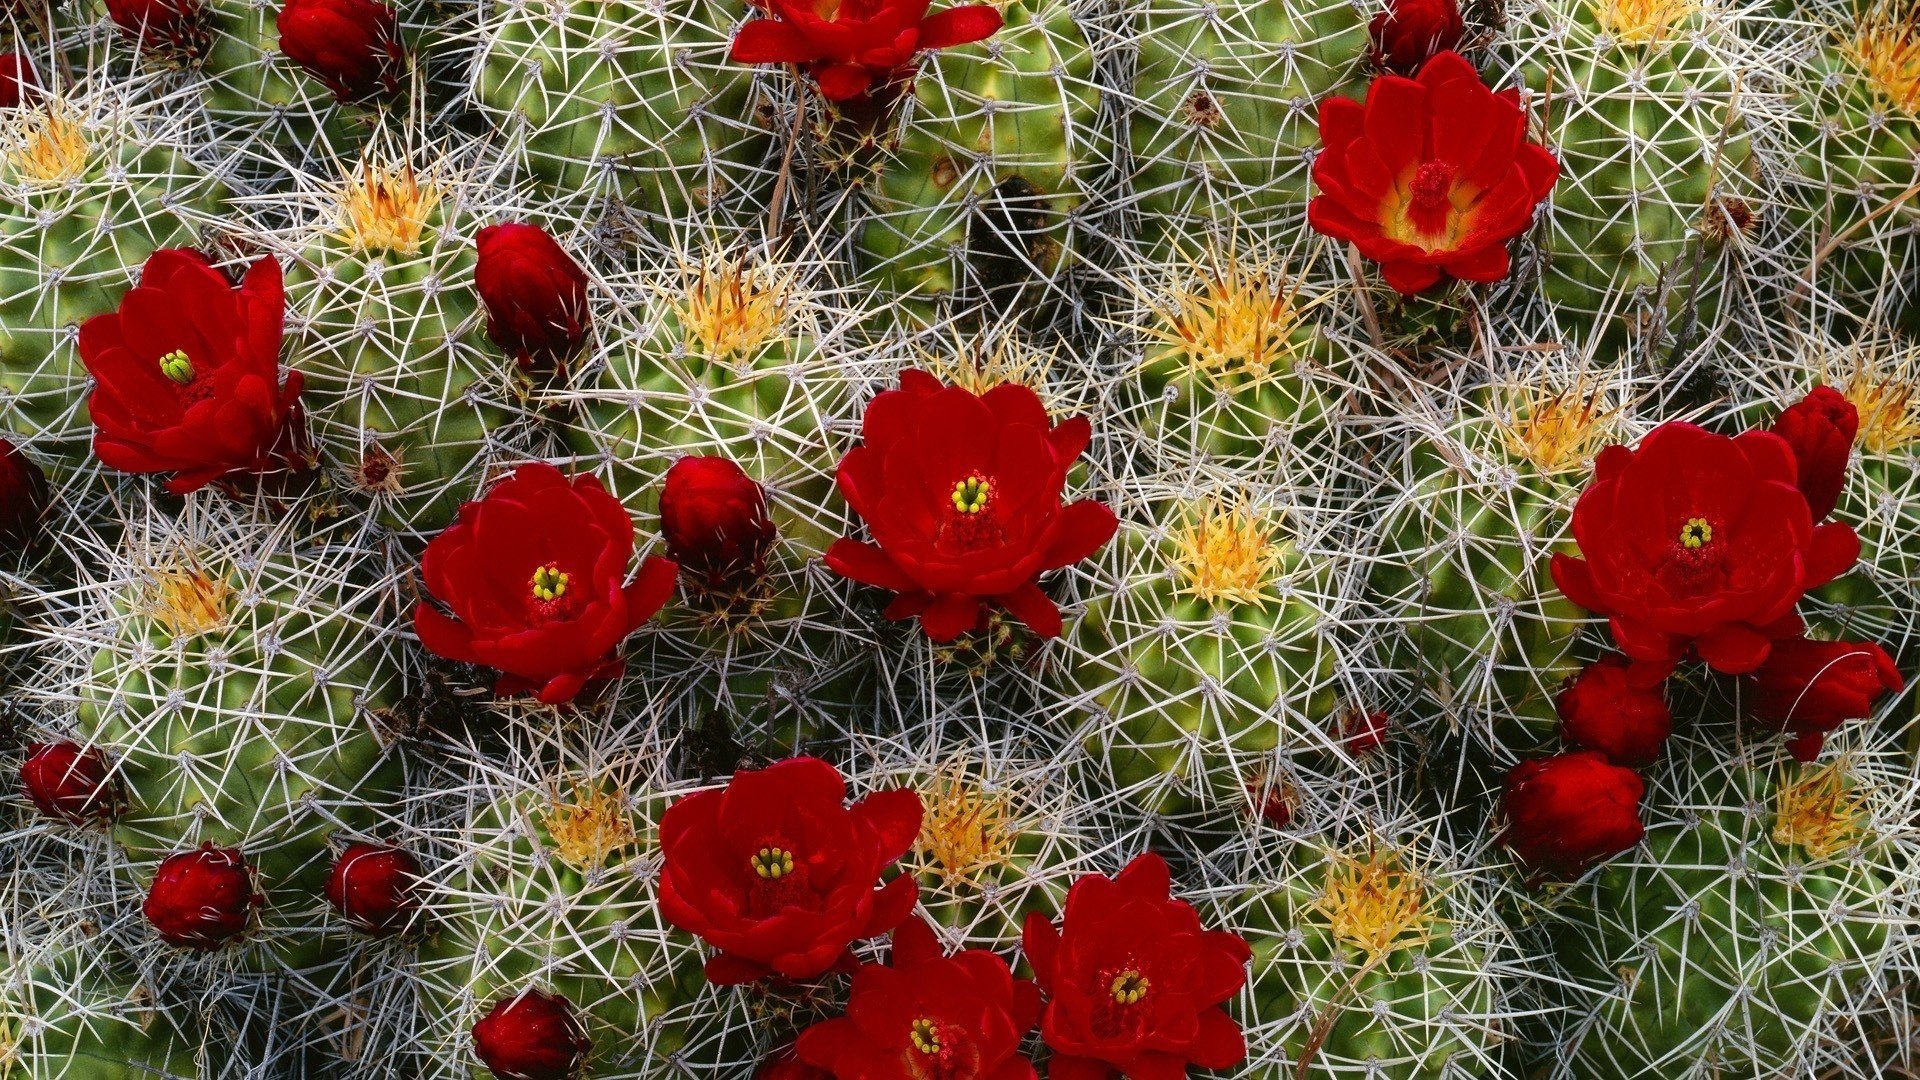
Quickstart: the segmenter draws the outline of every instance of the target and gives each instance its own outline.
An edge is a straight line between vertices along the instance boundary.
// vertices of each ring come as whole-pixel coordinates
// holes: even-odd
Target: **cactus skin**
[[[1064,0],[1013,0],[1003,11],[1007,23],[992,39],[924,56],[912,98],[901,100],[877,180],[872,182],[873,206],[859,237],[858,261],[865,276],[898,308],[893,317],[913,322],[986,304],[998,312],[1013,313],[1042,295],[1040,278],[1049,280],[1072,258],[1079,239],[1073,212],[1081,206],[1108,147],[1094,129],[1100,94],[1091,80],[1093,60],[1085,37]]]
[[[78,685],[78,741],[105,749],[128,796],[129,810],[117,821],[113,836],[132,858],[127,868],[142,886],[161,858],[207,841],[240,848],[256,871],[265,900],[259,933],[248,936],[241,962],[267,970],[315,968],[337,956],[339,940],[324,932],[322,888],[333,858],[332,837],[376,837],[385,824],[381,808],[399,793],[398,763],[375,732],[373,711],[386,707],[397,677],[388,657],[392,587],[344,535],[302,537],[293,519],[274,526],[249,523],[230,513],[210,512],[188,526],[140,526],[99,592],[98,625],[80,639],[101,641]]]
[[[1693,291],[1694,305],[1711,323],[1720,292],[1737,273],[1727,248],[1707,253],[1693,236],[1711,194],[1765,204],[1749,172],[1752,140],[1733,86],[1732,72],[1745,63],[1741,41],[1720,18],[1684,0],[1637,3],[1627,0],[1530,0],[1499,51],[1501,61],[1518,65],[1536,112],[1546,100],[1546,144],[1561,161],[1562,170],[1539,241],[1546,260],[1541,287],[1549,300],[1585,320],[1607,313],[1609,326],[1639,329],[1677,317]],[[1615,3],[1624,14],[1614,18],[1601,13]]]
[[[1562,682],[1581,666],[1578,637],[1588,617],[1553,586],[1547,566],[1553,551],[1575,551],[1569,533],[1572,505],[1590,476],[1590,457],[1579,450],[1534,461],[1524,434],[1528,416],[1482,392],[1445,423],[1410,437],[1414,440],[1387,492],[1379,541],[1368,583],[1369,614],[1382,624],[1373,633],[1383,670],[1414,684],[1411,718],[1465,735],[1510,760],[1550,745],[1556,722],[1554,700]],[[1577,396],[1543,399],[1563,415],[1587,407]],[[1550,415],[1536,403],[1534,411],[1543,421]]]
[[[1344,0],[1314,0],[1309,4],[1278,5],[1252,0],[1151,0],[1137,16],[1139,55],[1129,132],[1141,240],[1152,251],[1209,228],[1256,229],[1275,223],[1299,229],[1310,193],[1309,156],[1320,144],[1316,103],[1332,94],[1358,94],[1368,45],[1366,11]]]
[[[39,1080],[188,1080],[206,1075],[187,1036],[179,1030],[169,1009],[156,1007],[137,983],[125,959],[92,942],[41,943],[37,956],[15,968],[6,988],[0,988],[0,1060]]]
[[[1663,1078],[1794,1074],[1811,1061],[1824,1041],[1849,1039],[1829,1026],[1846,1019],[1883,980],[1900,946],[1894,927],[1912,915],[1910,891],[1903,884],[1912,861],[1910,786],[1890,744],[1817,765],[1795,766],[1774,748],[1750,745],[1744,757],[1733,748],[1732,731],[1720,726],[1669,743],[1665,760],[1648,771],[1648,838],[1557,898],[1556,948],[1561,962],[1588,990],[1582,1006],[1564,1022],[1562,1076],[1619,1075]],[[1821,830],[1825,804],[1815,800],[1806,816],[1781,814],[1783,784],[1814,784],[1824,769],[1840,769],[1858,803],[1848,825]]]
[[[175,131],[104,93],[74,93],[38,109],[8,110],[7,141],[0,148],[0,430],[54,442],[85,439],[92,431],[84,406],[85,371],[73,344],[79,323],[114,309],[152,250],[196,245],[227,195],[225,184],[185,158]],[[63,169],[47,154],[63,131],[86,147],[84,160]],[[82,444],[62,448],[78,458],[88,451]]]
[[[653,222],[683,221],[691,210],[755,193],[772,182],[773,167],[762,165],[772,142],[757,112],[761,107],[748,69],[728,64],[725,56],[740,9],[710,0],[672,0],[657,4],[623,0],[564,0],[551,4],[526,0],[488,0],[479,22],[473,100],[529,174],[550,196],[563,201],[618,200]]]
[[[1332,562],[1314,547],[1298,542],[1284,516],[1269,535],[1271,566],[1252,575],[1262,582],[1262,602],[1192,595],[1182,576],[1188,563],[1172,533],[1193,513],[1180,497],[1161,492],[1144,498],[1146,521],[1123,520],[1121,531],[1098,556],[1085,615],[1068,631],[1065,686],[1088,717],[1080,736],[1099,773],[1090,783],[1097,790],[1122,792],[1135,811],[1178,829],[1198,829],[1212,836],[1250,809],[1249,791],[1272,752],[1325,744],[1324,728],[1336,711],[1341,601]]]
[[[450,524],[462,503],[479,496],[494,466],[510,462],[520,430],[514,363],[489,343],[472,277],[476,256],[472,235],[481,224],[460,181],[376,168],[347,184],[347,203],[373,187],[413,210],[370,216],[371,228],[342,229],[338,209],[329,205],[293,233],[286,281],[291,345],[286,365],[306,375],[305,405],[318,443],[339,487],[369,502],[392,529],[427,536]],[[437,194],[438,203],[407,203],[411,192]]]

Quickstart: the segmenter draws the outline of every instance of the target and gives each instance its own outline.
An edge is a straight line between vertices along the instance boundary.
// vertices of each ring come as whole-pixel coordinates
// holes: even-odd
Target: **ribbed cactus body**
[[[1067,685],[1091,716],[1085,732],[1086,750],[1105,770],[1098,787],[1125,793],[1131,807],[1179,826],[1215,830],[1245,811],[1275,751],[1326,744],[1324,730],[1338,706],[1338,597],[1331,560],[1295,545],[1285,518],[1163,499],[1150,502],[1150,522],[1127,522],[1100,555],[1087,612],[1070,632]],[[1202,548],[1195,530],[1212,539],[1214,547]]]
[[[0,430],[43,440],[81,440],[91,433],[84,402],[87,374],[73,345],[79,323],[114,309],[153,249],[194,246],[225,198],[225,185],[189,160],[160,126],[147,127],[123,105],[84,96],[39,107],[10,110],[0,151]],[[79,441],[69,448],[76,457],[87,453]]]
[[[335,218],[320,217],[295,233],[297,248],[287,274],[289,318],[287,366],[305,375],[305,402],[315,437],[338,485],[373,506],[383,521],[404,533],[431,534],[450,523],[463,502],[476,497],[519,433],[515,364],[484,335],[485,317],[473,284],[476,220],[457,202],[422,200],[443,198],[434,181],[405,172],[373,172],[347,183]]]
[[[315,537],[218,513],[200,523],[206,533],[136,533],[118,576],[101,595],[99,642],[79,689],[78,740],[101,746],[115,763],[130,806],[113,830],[141,884],[162,857],[206,843],[239,848],[257,872],[263,906],[260,964],[307,967],[330,955],[321,889],[332,861],[331,838],[379,836],[399,784],[398,763],[385,749],[375,715],[397,694],[390,633],[383,626],[398,604],[390,585],[344,535]]]
[[[1300,227],[1311,191],[1310,154],[1319,147],[1318,102],[1329,95],[1355,92],[1362,84],[1368,42],[1365,9],[1342,0],[1313,0],[1308,4],[1283,5],[1247,0],[1150,0],[1130,26],[1139,49],[1129,130],[1134,198],[1142,240],[1152,248],[1193,239],[1210,229],[1225,232],[1276,224]]]
[[[463,809],[471,816],[441,840],[443,865],[427,892],[434,925],[420,946],[417,974],[432,1076],[485,1076],[467,1040],[472,1026],[498,1001],[531,989],[566,996],[592,1041],[595,1075],[644,1077],[673,1074],[675,1064],[718,1052],[715,1044],[699,1042],[702,1023],[718,1025],[726,1011],[704,988],[701,949],[692,938],[666,925],[658,910],[654,828],[665,800],[632,799],[610,788],[564,783],[549,792],[530,791]]]
[[[727,49],[740,9],[710,0],[669,0],[665,3],[636,2],[491,0],[481,16],[473,82],[475,102],[531,175],[553,199],[617,199],[647,218],[665,223],[771,181],[774,169],[763,165],[771,140],[759,115],[750,69],[727,62]]]
[[[1637,330],[1647,318],[1663,319],[1681,310],[1689,297],[1710,308],[1724,288],[1726,248],[1707,249],[1695,236],[1714,196],[1761,204],[1750,175],[1751,139],[1736,85],[1742,43],[1711,14],[1684,0],[1531,0],[1500,49],[1518,68],[1562,170],[1538,241],[1544,250],[1543,289],[1549,300],[1587,318],[1603,312]]]
[[[1754,746],[1743,756],[1731,748],[1731,732],[1719,729],[1703,739],[1675,739],[1663,762],[1648,771],[1645,844],[1613,859],[1557,901],[1565,924],[1556,930],[1558,956],[1587,990],[1586,1003],[1568,1021],[1564,1038],[1567,1074],[1678,1077],[1788,1074],[1805,1067],[1822,1042],[1853,1037],[1847,1018],[1862,992],[1884,979],[1913,899],[1903,883],[1912,861],[1909,786],[1894,759],[1877,754],[1801,767]]]
[[[280,52],[277,19],[280,5],[252,0],[208,0],[206,7],[210,35],[208,49],[198,62],[200,98],[222,144],[244,147],[254,166],[271,166],[274,156],[294,165],[340,155],[350,159],[373,126],[375,114],[370,107],[339,104],[331,92]]]
[[[1086,38],[1065,0],[1016,0],[1005,7],[1006,26],[986,41],[924,56],[912,96],[898,103],[892,134],[870,186],[873,200],[859,238],[861,270],[891,298],[912,297],[894,317],[969,310],[984,302],[1003,314],[1031,304],[1045,294],[1045,284],[1074,256],[1082,233],[1073,220],[1108,152],[1095,126],[1101,95],[1091,80],[1093,60]]]
[[[1496,884],[1489,873],[1435,853],[1429,843],[1398,836],[1355,844],[1351,849],[1321,850],[1306,843],[1268,839],[1245,888],[1224,905],[1222,921],[1246,938],[1254,952],[1248,987],[1239,1000],[1238,1014],[1247,1027],[1249,1059],[1239,1075],[1364,1076],[1395,1080],[1509,1075],[1506,1064],[1519,1010],[1512,1000],[1524,971],[1519,947],[1494,910]]]
[[[10,977],[0,995],[0,1060],[34,1080],[182,1080],[205,1076],[191,1044],[166,1011],[154,1004],[123,957],[84,941],[39,949],[36,956],[10,967]]]
[[[1579,669],[1576,642],[1587,615],[1560,594],[1549,574],[1552,553],[1576,551],[1569,534],[1572,504],[1590,477],[1590,466],[1579,452],[1537,460],[1529,457],[1554,447],[1528,438],[1552,414],[1537,406],[1532,416],[1514,414],[1481,398],[1439,429],[1419,433],[1391,479],[1369,582],[1370,615],[1381,621],[1372,634],[1385,670],[1412,683],[1419,703],[1412,717],[1504,751],[1510,757],[1549,745],[1555,721],[1554,699],[1564,678]],[[1584,410],[1588,402],[1566,399],[1548,407],[1558,410]]]

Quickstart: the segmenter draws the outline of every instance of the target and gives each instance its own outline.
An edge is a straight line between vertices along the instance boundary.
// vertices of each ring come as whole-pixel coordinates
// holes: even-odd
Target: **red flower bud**
[[[668,470],[660,499],[662,533],[669,553],[685,573],[710,588],[751,583],[763,574],[766,554],[776,536],[764,489],[730,459],[691,456],[680,459]]]
[[[1519,764],[1507,776],[1503,807],[1507,823],[1501,838],[1524,863],[1544,871],[1574,875],[1591,864],[1631,848],[1645,836],[1638,806],[1645,784],[1633,770],[1610,764],[1601,753],[1581,750]]]
[[[1800,401],[1782,412],[1771,430],[1792,445],[1798,467],[1797,484],[1807,501],[1814,521],[1819,522],[1831,514],[1845,485],[1847,468],[1860,423],[1857,408],[1839,392],[1828,386],[1818,386]]]
[[[1369,754],[1384,745],[1390,733],[1390,718],[1385,711],[1370,711],[1356,707],[1346,711],[1341,718],[1336,736],[1347,752],[1357,757]]]
[[[488,312],[488,337],[525,369],[561,366],[581,348],[590,332],[591,318],[587,297],[587,276],[579,264],[546,232],[531,224],[507,223],[484,227],[477,236],[478,261],[474,272],[474,284]]]
[[[1636,766],[1655,760],[1672,730],[1672,717],[1660,688],[1639,685],[1629,675],[1631,664],[1622,656],[1609,656],[1583,670],[1563,690],[1556,703],[1563,741],[1572,747],[1599,751],[1617,765]]]
[[[1410,77],[1428,60],[1438,53],[1456,48],[1464,32],[1465,25],[1457,0],[1389,0],[1386,6],[1374,16],[1369,25],[1371,44],[1370,56],[1376,67]]]
[[[483,1063],[498,1077],[508,1080],[568,1080],[579,1072],[592,1045],[569,1003],[563,996],[528,991],[516,996],[498,1000],[472,1030],[475,1050]]]
[[[1891,657],[1877,643],[1815,641],[1802,638],[1777,642],[1765,663],[1747,681],[1750,714],[1767,727],[1794,735],[1787,745],[1796,759],[1807,762],[1818,756],[1826,734],[1847,720],[1868,718],[1877,697],[1900,690],[1904,683]]]
[[[24,455],[9,441],[0,438],[0,546],[14,550],[24,549],[38,537],[40,522],[49,498],[48,484],[44,473],[38,465]]]
[[[138,44],[143,51],[157,55],[196,58],[204,56],[211,42],[208,15],[203,0],[106,0],[107,13],[124,36]]]
[[[419,862],[405,850],[367,843],[356,843],[349,846],[334,863],[325,887],[326,898],[336,911],[359,928],[374,934],[392,933],[404,928],[419,905],[413,889],[421,874]]]
[[[794,1043],[788,1042],[777,1047],[764,1058],[753,1074],[753,1080],[833,1080],[834,1074],[824,1069],[818,1068],[799,1059]]]
[[[39,87],[37,75],[29,58],[17,53],[0,53],[0,108],[11,108],[19,105],[26,90]]]
[[[71,741],[31,744],[20,770],[22,789],[42,814],[77,824],[90,820],[111,821],[118,813],[119,801],[105,756],[96,748],[83,748]]]
[[[202,950],[213,950],[246,931],[252,911],[264,901],[254,890],[251,868],[237,848],[216,848],[209,840],[195,850],[172,854],[161,862],[142,910],[161,938],[172,945]]]
[[[282,53],[325,84],[341,102],[354,102],[397,92],[400,75],[407,53],[398,40],[395,9],[377,0],[288,0],[276,19]]]

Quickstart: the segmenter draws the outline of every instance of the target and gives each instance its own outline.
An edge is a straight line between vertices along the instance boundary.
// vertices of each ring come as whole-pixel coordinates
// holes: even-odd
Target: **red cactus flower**
[[[1059,930],[1041,913],[1030,914],[1023,930],[1024,952],[1047,999],[1041,1034],[1053,1053],[1049,1067],[1051,1077],[1182,1077],[1190,1065],[1205,1069],[1228,1069],[1246,1058],[1246,1045],[1240,1028],[1223,1006],[1245,985],[1251,949],[1239,934],[1204,929],[1191,904],[1171,898],[1169,866],[1158,855],[1137,856],[1118,876],[1085,875],[1070,887]]]
[[[162,55],[192,58],[204,57],[211,40],[209,17],[203,0],[106,0],[107,13],[122,34],[139,45],[143,51]]]
[[[1859,541],[1848,525],[1833,523],[1815,526],[1796,481],[1797,468],[1791,448],[1778,436],[1757,431],[1728,438],[1683,422],[1668,422],[1647,435],[1638,449],[1610,446],[1596,458],[1594,480],[1577,501],[1571,524],[1582,558],[1556,554],[1550,566],[1555,582],[1571,601],[1608,618],[1614,641],[1636,664],[1635,679],[1657,683],[1690,649],[1717,671],[1736,675],[1756,669],[1775,640],[1799,635],[1801,625],[1794,607],[1805,591],[1841,575],[1858,557]]]
[[[546,232],[532,224],[508,223],[485,227],[478,232],[474,283],[488,313],[487,331],[490,339],[524,369],[561,367],[579,351],[587,339],[592,322],[587,297],[587,276],[579,264]]]
[[[298,403],[304,379],[296,370],[281,375],[279,356],[286,316],[281,267],[270,257],[254,263],[237,289],[197,251],[167,249],[154,252],[145,263],[139,286],[124,295],[117,311],[89,319],[81,328],[77,348],[95,383],[88,404],[95,427],[94,452],[110,467],[133,473],[174,473],[166,488],[184,494],[236,474],[258,474],[311,466],[304,415]]]
[[[159,936],[169,944],[203,951],[217,948],[246,932],[252,913],[265,899],[254,890],[252,869],[238,849],[216,847],[205,841],[198,849],[170,855],[159,864],[142,911]]]
[[[1515,90],[1492,92],[1465,58],[1446,50],[1428,61],[1414,80],[1386,73],[1373,80],[1364,105],[1339,95],[1322,100],[1319,120],[1324,149],[1314,161],[1313,175],[1320,192],[1308,205],[1309,223],[1322,234],[1353,243],[1362,255],[1380,264],[1387,283],[1402,294],[1416,294],[1438,283],[1444,274],[1468,281],[1497,282],[1510,272],[1507,243],[1530,227],[1536,205],[1547,197],[1559,175],[1559,162],[1549,151],[1526,140],[1527,119]]]
[[[112,821],[120,811],[120,801],[107,760],[98,748],[83,748],[68,739],[53,742],[30,744],[20,770],[22,790],[43,815],[76,824],[92,821]]]
[[[847,807],[845,781],[833,766],[812,757],[796,757],[763,769],[737,771],[726,788],[689,795],[671,806],[661,821],[660,910],[671,923],[702,938],[718,951],[706,964],[707,979],[718,984],[742,984],[771,975],[802,980],[851,965],[850,942],[890,932],[909,916],[919,893],[913,876],[902,874],[879,888],[881,873],[909,849],[919,834],[924,805],[913,791],[879,791]]]
[[[1853,444],[1859,428],[1859,415],[1856,406],[1840,393],[1829,386],[1819,386],[1781,413],[1771,429],[1792,447],[1798,468],[1797,483],[1806,499],[1814,521],[1822,521],[1831,514],[1845,485]]]
[[[1413,76],[1431,57],[1456,48],[1464,34],[1465,24],[1457,0],[1388,0],[1387,5],[1375,14],[1369,24],[1371,44],[1370,57],[1376,67],[1402,75]]]
[[[276,19],[281,52],[324,84],[342,102],[357,102],[397,92],[408,54],[398,39],[396,10],[378,0],[288,0]]]
[[[569,478],[549,464],[524,464],[480,499],[462,506],[457,521],[427,544],[421,566],[428,592],[451,610],[451,617],[425,601],[415,608],[415,628],[423,646],[438,656],[499,669],[496,696],[532,693],[547,705],[570,702],[589,684],[615,678],[624,671],[619,645],[672,597],[677,568],[671,560],[648,557],[631,583],[626,576],[634,551],[634,526],[623,505],[590,474]]]
[[[660,498],[661,530],[669,553],[691,579],[712,590],[751,583],[762,576],[767,553],[777,535],[770,516],[765,490],[734,462],[725,458],[690,456],[677,461],[666,474]]]
[[[483,1018],[474,1024],[472,1035],[476,1054],[494,1075],[505,1080],[571,1080],[580,1073],[591,1050],[591,1041],[565,996],[530,991],[496,1001]]]
[[[1870,717],[1875,701],[1885,693],[1898,693],[1904,683],[1893,660],[1879,644],[1867,642],[1817,641],[1802,638],[1776,642],[1765,663],[1746,680],[1750,714],[1769,728],[1790,733],[1789,750],[1798,761],[1811,761],[1819,755],[1826,735],[1846,721]]]
[[[405,850],[362,842],[349,845],[333,863],[325,888],[325,895],[331,906],[347,920],[364,931],[377,934],[393,933],[404,928],[420,905],[414,890],[422,872],[418,861]]]
[[[1005,21],[997,8],[988,4],[962,5],[927,16],[928,0],[763,0],[768,15],[745,24],[734,37],[731,55],[735,62],[747,64],[806,64],[824,97],[833,101],[847,100],[910,78],[917,54],[983,40],[998,31]]]
[[[13,551],[24,550],[39,539],[41,522],[50,496],[47,480],[43,470],[8,440],[0,437],[0,544]]]
[[[0,109],[17,107],[30,90],[39,87],[37,74],[29,58],[17,53],[0,53]]]
[[[797,1038],[797,1057],[839,1080],[920,1080],[931,1077],[1033,1080],[1037,1075],[1030,1061],[1019,1053],[1021,1041],[1037,1022],[1041,1009],[1040,992],[1031,981],[1014,979],[1005,960],[986,950],[968,949],[947,957],[926,922],[911,918],[894,931],[890,964],[863,964],[854,972],[846,1015],[810,1026]]]
[[[1645,830],[1639,815],[1639,803],[1644,793],[1644,783],[1635,771],[1611,764],[1597,751],[1578,751],[1519,764],[1507,776],[1503,807],[1507,825],[1500,837],[1524,863],[1544,872],[1574,875],[1597,862],[1631,848],[1643,838]]]
[[[1617,765],[1642,766],[1656,759],[1672,730],[1672,717],[1660,686],[1643,686],[1630,676],[1630,663],[1620,656],[1609,656],[1585,668],[1563,689],[1556,702],[1563,741],[1570,747],[1600,751]]]
[[[981,395],[945,385],[928,373],[911,370],[902,374],[900,389],[879,394],[868,406],[863,421],[864,445],[849,452],[838,467],[838,484],[849,505],[866,521],[874,542],[838,539],[824,556],[828,567],[847,578],[898,593],[884,614],[894,621],[920,615],[923,630],[935,641],[948,641],[979,626],[989,604],[1000,606],[1045,638],[1059,635],[1063,623],[1058,609],[1036,583],[1040,574],[1086,558],[1113,537],[1118,522],[1111,510],[1092,499],[1061,505],[1067,472],[1091,439],[1090,423],[1080,416],[1053,426],[1037,393],[1016,383],[998,386]]]

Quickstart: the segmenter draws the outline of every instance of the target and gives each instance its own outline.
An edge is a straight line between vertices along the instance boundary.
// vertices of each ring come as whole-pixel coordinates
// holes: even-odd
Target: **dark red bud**
[[[42,814],[77,824],[89,821],[111,821],[119,813],[120,803],[106,758],[98,748],[83,748],[74,742],[63,740],[55,742],[31,744],[19,771],[24,792]]]

